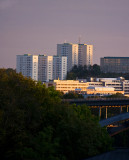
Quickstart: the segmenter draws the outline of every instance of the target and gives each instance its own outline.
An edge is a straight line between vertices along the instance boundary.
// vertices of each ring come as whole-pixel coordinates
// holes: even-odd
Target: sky
[[[93,44],[93,64],[100,64],[100,57],[111,56],[118,56],[129,57],[129,0],[0,0],[0,68],[16,68],[16,55],[31,54],[36,54],[57,55],[57,44],[66,42],[71,43],[78,43],[80,38],[81,43],[89,44]]]

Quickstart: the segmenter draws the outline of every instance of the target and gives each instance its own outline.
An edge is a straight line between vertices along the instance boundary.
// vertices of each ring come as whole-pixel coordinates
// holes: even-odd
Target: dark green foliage
[[[124,77],[125,79],[129,79],[129,73],[105,73],[100,70],[100,66],[96,64],[92,65],[94,66],[88,66],[90,67],[84,66],[74,66],[70,72],[68,72],[67,77],[68,80],[72,80],[72,79],[74,80],[78,78],[81,79],[87,79],[88,77],[92,77],[107,78],[111,78]]]
[[[82,98],[80,99],[85,98],[81,95],[83,94],[78,94],[73,92],[69,92],[69,93],[63,95],[62,98],[67,99],[75,99]]]
[[[20,74],[17,74],[13,71],[8,72],[2,68],[0,71],[0,155],[1,159],[7,160],[11,159],[16,160],[57,160],[76,160],[83,159],[90,156],[106,151],[111,148],[111,140],[107,133],[105,129],[100,127],[97,119],[92,116],[90,111],[87,106],[78,106],[74,105],[62,104],[60,98],[63,95],[51,88],[47,89],[46,90],[45,86],[30,79],[24,77]]]
[[[125,130],[127,131],[124,131],[114,136],[113,137],[114,140],[113,145],[115,147],[125,147],[129,148],[129,130]]]
[[[106,98],[129,98],[120,93],[116,93],[116,94],[111,95]]]
[[[94,66],[88,66],[90,67],[84,66],[77,66],[75,65],[69,73],[68,71],[67,78],[68,79],[74,79],[78,78],[82,79],[80,78],[84,79],[82,78],[92,77],[96,77],[101,75],[100,66],[96,64],[92,65]]]

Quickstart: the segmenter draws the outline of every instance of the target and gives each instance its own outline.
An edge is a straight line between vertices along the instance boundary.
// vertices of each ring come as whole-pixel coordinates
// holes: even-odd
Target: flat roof
[[[129,59],[129,57],[102,57],[102,58],[115,59]]]

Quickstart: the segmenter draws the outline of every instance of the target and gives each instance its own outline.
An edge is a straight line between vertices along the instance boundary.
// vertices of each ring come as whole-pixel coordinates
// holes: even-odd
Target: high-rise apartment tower
[[[87,65],[88,66],[93,65],[93,45],[82,44],[78,44],[78,65],[83,65],[81,66]]]
[[[39,55],[39,59],[38,72],[38,80],[42,82],[51,80],[55,79],[59,79],[62,80],[66,79],[67,73],[67,57],[65,56],[53,56]]]
[[[60,56],[66,56],[67,58],[67,70],[70,71],[74,65],[78,65],[78,44],[66,43],[62,43],[64,44],[57,44],[57,55]]]
[[[93,45],[81,44],[80,44],[65,43],[61,44],[57,44],[57,55],[60,56],[67,56],[67,70],[70,71],[74,65],[82,65],[82,66],[86,65],[88,66],[93,65]]]
[[[42,82],[45,81],[53,80],[53,56],[39,55],[38,58],[39,59],[38,62],[39,62],[38,69],[38,80]]]
[[[32,79],[37,81],[38,79],[38,55],[25,54],[23,55],[17,55],[16,58],[16,72],[19,73],[21,72],[24,76],[29,77],[27,78],[31,77]]]
[[[67,75],[67,57],[65,56],[53,56],[53,79],[55,80],[60,79],[61,80],[65,80]]]

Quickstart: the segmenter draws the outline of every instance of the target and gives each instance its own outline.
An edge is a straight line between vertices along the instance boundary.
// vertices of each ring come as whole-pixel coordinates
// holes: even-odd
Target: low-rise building
[[[53,84],[55,87],[55,89],[64,93],[67,93],[71,91],[75,91],[75,89],[81,89],[81,91],[85,91],[88,86],[88,84],[87,83],[79,82],[79,80],[55,80],[54,79]]]
[[[46,83],[47,88],[48,87],[53,85],[54,87],[55,85],[55,89],[64,93],[73,92],[77,92],[85,94],[90,94],[88,95],[94,94],[94,95],[98,94],[109,95],[118,93],[125,94],[129,94],[129,82],[128,80],[124,80],[121,76],[120,78],[97,78],[93,80],[89,81],[83,80],[55,80],[52,82],[50,82]]]
[[[91,87],[91,86],[86,89],[86,94],[89,95],[94,95],[103,96],[104,95],[105,96],[114,94],[119,93],[124,94],[124,91],[115,91],[115,88],[111,87]]]

